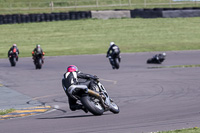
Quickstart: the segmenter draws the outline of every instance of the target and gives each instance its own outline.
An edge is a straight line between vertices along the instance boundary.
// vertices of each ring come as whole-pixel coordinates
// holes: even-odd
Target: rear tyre
[[[115,58],[115,68],[118,69],[119,69],[119,59],[117,58]]]
[[[88,95],[85,95],[80,98],[82,99],[80,99],[84,107],[90,112],[94,115],[102,115],[104,111],[103,107],[101,106],[99,102],[95,101],[98,100],[93,97],[89,97]]]
[[[151,63],[152,59],[148,59],[147,61],[147,65],[149,63]]]

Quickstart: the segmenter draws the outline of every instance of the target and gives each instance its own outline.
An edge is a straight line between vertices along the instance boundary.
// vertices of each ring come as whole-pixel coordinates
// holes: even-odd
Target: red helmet
[[[78,71],[78,68],[74,65],[70,65],[69,67],[68,65],[67,72],[71,72]]]

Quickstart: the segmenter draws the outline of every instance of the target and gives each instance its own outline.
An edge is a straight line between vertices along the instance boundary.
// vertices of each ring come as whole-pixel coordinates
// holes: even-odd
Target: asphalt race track
[[[107,55],[93,55],[71,56],[45,57],[45,64],[41,70],[37,70],[35,69],[31,58],[19,58],[16,67],[11,67],[7,59],[0,59],[0,80],[4,86],[5,86],[32,98],[33,101],[37,100],[43,104],[50,105],[55,108],[43,114],[0,121],[0,132],[3,133],[94,133],[145,133],[158,131],[179,129],[200,126],[200,81],[200,67],[155,68],[157,66],[195,65],[200,64],[200,51],[185,51],[179,52],[175,51],[173,52],[166,52],[167,54],[166,60],[160,65],[150,64],[146,64],[146,60],[159,52],[145,53],[139,53],[121,54],[122,58],[121,66],[119,70],[113,70],[105,56]],[[72,64],[76,65],[81,72],[97,75],[106,88],[110,96],[120,107],[120,114],[113,114],[110,112],[106,112],[101,116],[94,116],[90,113],[87,114],[80,110],[74,112],[69,110],[67,98],[62,88],[61,80],[67,66]],[[32,104],[31,99],[28,104]]]

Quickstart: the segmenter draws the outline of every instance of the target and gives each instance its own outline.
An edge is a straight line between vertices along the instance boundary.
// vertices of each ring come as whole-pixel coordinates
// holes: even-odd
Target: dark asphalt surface
[[[16,107],[27,106],[35,106],[35,104],[51,105],[56,108],[51,111],[40,115],[36,115],[22,118],[18,118],[0,121],[0,132],[5,133],[88,133],[92,132],[101,133],[146,133],[156,131],[171,130],[200,126],[200,108],[199,104],[200,98],[200,67],[180,68],[168,68],[150,69],[150,67],[161,66],[186,65],[191,65],[200,64],[200,51],[175,51],[173,52],[167,52],[167,57],[163,64],[160,65],[146,64],[146,60],[159,52],[145,53],[138,53],[122,54],[122,60],[120,70],[112,70],[108,60],[104,55],[61,56],[59,57],[46,57],[44,67],[40,70],[35,70],[33,63],[31,58],[20,58],[16,67],[11,67],[7,59],[0,59],[0,83],[11,90],[6,93],[0,88],[0,94],[5,97],[1,99],[0,108],[5,107],[5,102]],[[69,110],[67,98],[62,88],[61,80],[67,66],[72,64],[76,65],[81,72],[98,75],[111,97],[120,107],[120,114],[113,114],[110,112],[106,112],[101,116],[94,116],[89,113],[85,114],[82,110],[73,112]],[[16,103],[19,97],[13,97],[5,98],[8,93],[19,94],[23,99],[22,103]]]

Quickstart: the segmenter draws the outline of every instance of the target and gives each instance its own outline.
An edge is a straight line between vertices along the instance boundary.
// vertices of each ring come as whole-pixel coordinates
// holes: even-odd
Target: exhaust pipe
[[[93,96],[98,97],[96,98],[101,99],[101,96],[99,95],[100,94],[92,90],[88,89],[88,93]]]

